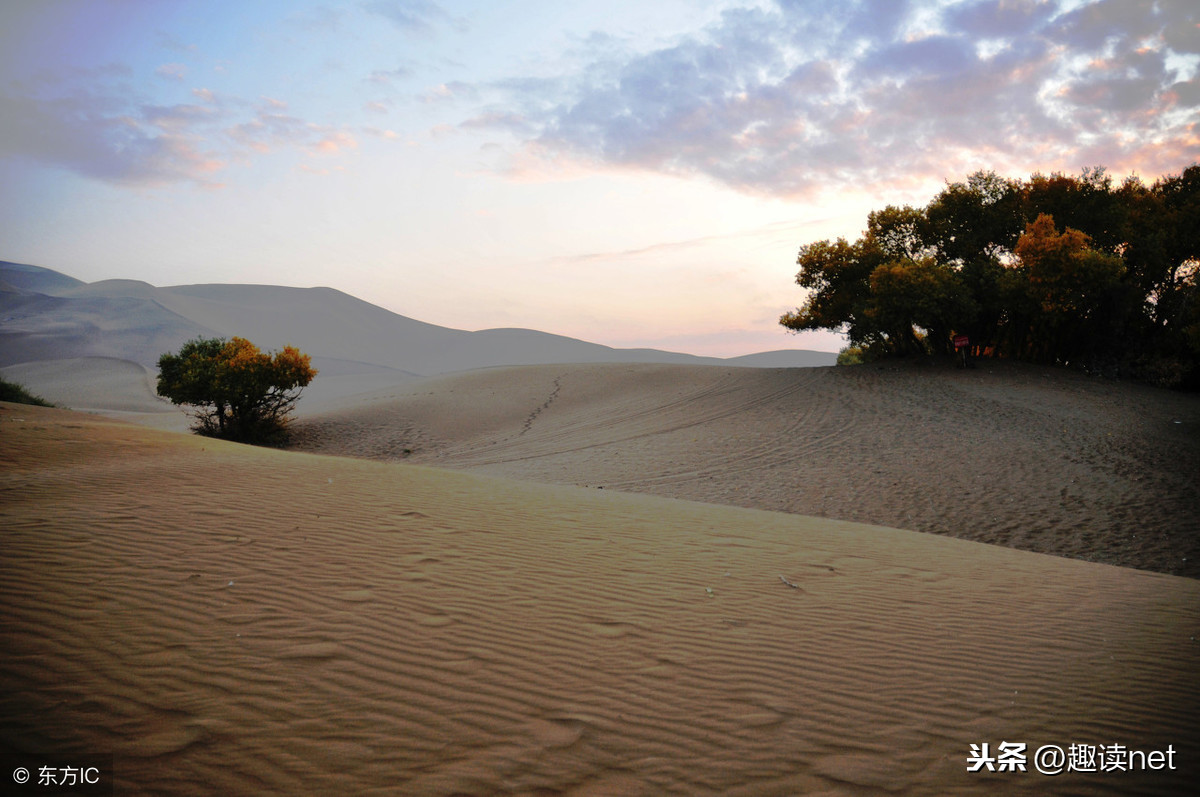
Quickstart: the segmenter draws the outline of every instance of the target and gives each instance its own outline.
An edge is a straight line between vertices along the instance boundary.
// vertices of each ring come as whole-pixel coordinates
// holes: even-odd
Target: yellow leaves
[[[274,355],[273,368],[276,382],[289,388],[297,386],[304,386],[310,383],[317,373],[311,366],[311,357],[292,346],[285,346],[283,350]]]
[[[225,368],[238,371],[246,371],[257,370],[270,367],[271,361],[270,357],[264,354],[251,342],[243,338],[235,336],[223,347],[219,356],[219,361]]]
[[[1035,221],[1028,224],[1025,232],[1020,238],[1015,248],[1015,254],[1028,271],[1030,280],[1034,282],[1053,280],[1057,272],[1065,271],[1072,256],[1087,249],[1091,242],[1090,237],[1078,230],[1068,227],[1059,235],[1052,216],[1042,213]]]
[[[1104,293],[1119,280],[1125,268],[1119,257],[1108,255],[1092,249],[1090,237],[1081,231],[1068,227],[1059,235],[1052,217],[1042,213],[1034,222],[1030,223],[1016,245],[1015,252],[1025,271],[1030,297],[1036,301],[1046,313],[1071,314],[1085,316],[1094,310]]]
[[[292,346],[287,346],[272,356],[263,352],[254,344],[246,339],[235,336],[223,345],[215,360],[217,368],[216,379],[220,384],[240,383],[247,379],[265,380],[268,384],[284,389],[308,385],[318,372],[311,367],[311,357]]]

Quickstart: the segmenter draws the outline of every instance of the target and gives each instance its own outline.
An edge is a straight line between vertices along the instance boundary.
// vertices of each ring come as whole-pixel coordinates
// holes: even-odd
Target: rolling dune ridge
[[[118,793],[591,794],[1033,794],[1053,786],[1078,794],[1184,794],[1198,775],[1200,581],[1058,558],[926,534],[649,496],[522,482],[476,474],[244,447],[62,411],[1,404],[0,518],[5,550],[0,572],[6,654],[1,664],[5,746],[30,755],[113,753]],[[1174,749],[1175,770],[1060,775],[966,772],[970,743],[1026,742],[1029,746],[1121,743],[1141,751]],[[532,420],[527,438],[574,399],[566,378],[556,399]],[[545,385],[527,379],[534,399]]]
[[[665,365],[578,365],[491,369],[421,380],[311,409],[297,428],[297,449],[426,464],[535,481],[598,487],[912,529],[1051,554],[1200,578],[1200,404],[1197,397],[1022,364],[984,361],[975,370],[906,365],[792,369],[743,369]]]

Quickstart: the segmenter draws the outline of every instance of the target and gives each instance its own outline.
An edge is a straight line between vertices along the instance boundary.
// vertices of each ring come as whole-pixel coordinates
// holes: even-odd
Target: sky
[[[412,318],[461,329],[528,327],[616,346],[645,346],[719,357],[792,347],[836,351],[845,341],[830,332],[788,333],[777,320],[805,300],[794,280],[799,247],[818,240],[861,235],[869,211],[889,205],[926,205],[945,185],[983,169],[1014,177],[1103,166],[1117,179],[1136,174],[1148,183],[1200,161],[1200,10],[1194,0],[984,0],[978,3],[937,0],[662,0],[627,2],[368,0],[325,2],[218,0],[0,0],[0,259],[49,267],[86,281],[125,277],[160,285],[224,282],[333,287]]]

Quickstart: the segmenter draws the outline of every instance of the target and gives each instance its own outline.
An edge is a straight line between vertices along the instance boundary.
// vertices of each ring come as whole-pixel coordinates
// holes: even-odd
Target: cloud
[[[1048,0],[987,0],[989,1],[956,5],[946,10],[945,17],[947,24],[964,35],[976,40],[1017,37],[1027,35],[1045,25],[1057,12],[1057,4]]]
[[[140,123],[164,131],[181,132],[191,130],[217,117],[217,112],[211,105],[177,104],[172,106],[152,105],[140,105],[138,116]]]
[[[373,137],[389,141],[398,141],[401,137],[398,133],[389,129],[382,129],[371,126],[366,126],[362,128],[362,132],[367,135]]]
[[[1164,32],[1164,39],[1167,45],[1174,51],[1181,54],[1200,54],[1200,24],[1184,24],[1168,27]],[[1164,0],[1159,4],[1173,17],[1187,18],[1186,14],[1190,9],[1194,14],[1194,4],[1189,0]]]
[[[496,129],[507,130],[522,135],[529,135],[536,132],[536,128],[525,117],[518,113],[502,111],[488,111],[459,123],[460,128],[469,130],[474,129],[483,130]]]
[[[164,49],[185,54],[194,54],[199,50],[195,44],[187,44],[169,32],[157,30],[155,36],[159,46]]]
[[[158,187],[186,182],[205,187],[220,187],[219,175],[233,163],[246,164],[263,155],[289,148],[305,157],[339,155],[355,148],[358,143],[345,128],[313,124],[288,113],[285,102],[264,96],[256,104],[197,87],[189,92],[194,102],[167,104],[145,102],[128,86],[129,69],[108,67],[102,70],[60,70],[56,76],[46,75],[22,85],[10,84],[13,91],[0,90],[0,158],[29,159],[68,170],[83,177],[123,186]]]
[[[235,145],[235,149],[243,159],[256,155],[265,155],[288,149],[299,149],[311,156],[329,156],[336,155],[358,148],[358,141],[346,129],[312,123],[286,112],[286,103],[269,97],[262,97],[253,118],[228,127],[224,131],[225,137]]]
[[[310,151],[322,155],[330,155],[339,153],[346,150],[357,148],[359,142],[348,132],[334,130],[326,132],[310,147]]]
[[[438,5],[428,0],[369,0],[361,5],[368,12],[383,17],[405,33],[416,35],[431,35],[435,30],[435,24],[445,23],[460,31],[466,28],[464,19],[453,17]]]
[[[230,126],[224,131],[228,138],[240,147],[261,154],[267,154],[282,147],[299,142],[305,144],[309,143],[311,138],[308,126],[302,119],[288,114],[277,112],[269,107],[259,109],[252,119]]]
[[[392,85],[395,80],[402,79],[413,74],[413,70],[408,67],[400,67],[390,70],[373,70],[366,80],[372,83],[388,87]]]
[[[458,100],[474,100],[478,98],[478,91],[473,85],[460,81],[452,81],[447,83],[442,83],[426,91],[421,100],[426,103],[435,103],[452,102]]]
[[[657,257],[664,255],[688,255],[692,252],[706,249],[709,244],[722,241],[752,241],[783,233],[791,241],[797,227],[806,225],[789,221],[777,222],[751,229],[747,229],[729,233],[716,234],[675,241],[659,243],[632,249],[590,252],[555,258],[554,262],[570,264],[609,263],[620,260],[640,258],[649,255]]]
[[[975,48],[970,40],[962,36],[932,35],[921,39],[891,43],[872,52],[857,64],[858,79],[863,82],[871,80],[876,75],[884,74],[898,83],[918,77],[958,74],[970,69],[977,60]]]
[[[48,101],[0,94],[0,156],[21,156],[62,167],[87,177],[125,185],[160,185],[188,180],[205,185],[213,184],[213,175],[226,165],[225,158],[188,130],[186,119],[191,111],[157,107],[145,108],[133,114],[120,114],[112,98],[95,95],[78,95]]]
[[[1192,131],[1196,91],[1192,83],[1179,83],[1167,59],[1197,45],[1198,12],[1190,3],[1102,0],[1075,8],[1059,2],[1000,0],[956,4],[878,1],[849,4],[780,1],[776,6],[727,10],[715,25],[654,50],[599,57],[573,75],[552,79],[509,80],[494,85],[507,99],[463,126],[525,128],[525,151],[570,158],[600,168],[637,169],[708,178],[748,192],[781,196],[806,194],[822,188],[910,183],[916,174],[940,180],[980,168],[1025,171],[1104,164],[1114,169],[1138,169],[1144,159],[1174,158],[1176,170],[1199,158],[1200,148]]]
[[[164,79],[175,81],[183,81],[187,75],[188,69],[186,65],[178,63],[168,63],[160,66],[155,70],[155,74]]]

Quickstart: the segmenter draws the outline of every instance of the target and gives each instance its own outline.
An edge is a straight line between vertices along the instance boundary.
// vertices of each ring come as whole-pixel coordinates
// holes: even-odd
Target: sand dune
[[[1196,397],[1013,363],[983,363],[974,371],[932,366],[834,368],[785,370],[633,365],[559,366],[489,370],[419,381],[317,408],[298,427],[297,448],[309,451],[422,463],[530,480],[614,489],[907,528],[1047,553],[1200,578],[1200,403]]]
[[[25,385],[36,384],[38,395],[56,404],[81,410],[111,410],[134,413],[165,413],[175,411],[170,402],[155,395],[154,375],[142,365],[130,361],[110,358],[88,357],[25,363],[1,369],[5,378]]]
[[[6,261],[0,261],[0,291],[9,292],[31,292],[52,295],[85,284],[80,280],[49,269]]]
[[[464,333],[405,319],[334,291],[247,286],[156,287],[122,280],[86,285],[50,271],[15,268],[2,275],[0,353],[5,374],[68,404],[179,429],[185,416],[155,398],[145,356],[183,329],[235,329],[267,347],[310,340],[276,339],[304,320],[322,376],[300,403],[297,446],[310,453],[249,448],[65,411],[0,404],[0,617],[7,653],[0,661],[0,746],[24,763],[111,755],[119,794],[765,794],[1190,794],[1200,759],[1200,580],[1200,406],[1193,397],[1009,364],[985,364],[975,371],[929,368],[782,369],[594,363],[495,368],[420,378],[415,364],[530,362],[586,351],[570,340],[519,329]],[[1173,770],[1062,774],[966,772],[972,743],[1122,745],[1144,752],[1173,750]],[[771,352],[737,364],[776,363]]]
[[[135,280],[107,280],[86,284],[55,271],[0,261],[0,366],[39,361],[92,357],[123,359],[152,368],[160,355],[195,337],[242,336],[269,350],[293,344],[317,359],[356,362],[408,373],[437,374],[484,367],[555,362],[658,362],[712,364],[726,361],[652,349],[620,349],[529,329],[490,329],[468,331],[443,327],[408,318],[333,289],[236,284],[218,284],[159,287]],[[802,366],[831,364],[836,356],[822,352],[785,350],[731,359],[728,364]]]
[[[307,390],[305,409],[363,392],[401,384],[421,374],[437,374],[499,365],[559,362],[635,362],[724,363],[740,366],[773,365],[799,367],[832,363],[832,353],[784,350],[722,360],[648,349],[618,349],[529,329],[457,330],[417,321],[329,288],[305,289],[264,285],[201,285],[158,287],[140,281],[114,279],[89,284],[49,269],[0,261],[0,374],[63,406],[124,416],[141,412],[140,420],[155,426],[184,430],[189,422],[181,412],[161,405],[145,375],[155,368],[159,356],[194,338],[244,336],[267,350],[294,344],[312,356],[320,376]]]
[[[1186,793],[1198,775],[1200,582],[903,531],[612,492],[517,482],[473,474],[249,448],[52,410],[1,404],[0,518],[5,550],[0,572],[6,654],[0,665],[6,748],[43,757],[112,753],[120,794],[781,794]],[[966,772],[970,743],[1119,744],[1144,751],[1174,747],[1175,771],[1066,774]]]

